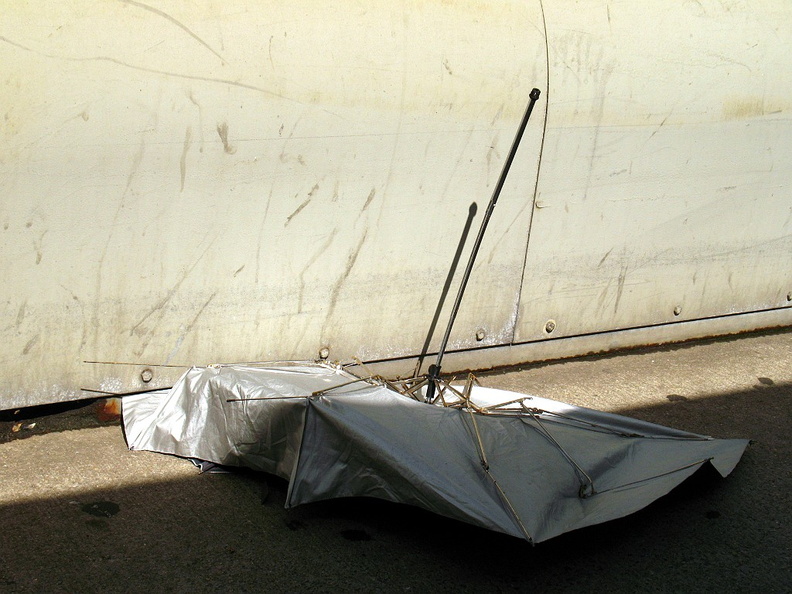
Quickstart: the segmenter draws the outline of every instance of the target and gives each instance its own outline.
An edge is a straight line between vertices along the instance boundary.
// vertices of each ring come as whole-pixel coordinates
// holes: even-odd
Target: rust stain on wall
[[[217,131],[220,138],[223,144],[224,149],[225,153],[232,155],[236,153],[236,147],[230,144],[228,138],[228,122],[223,122],[217,125]]]
[[[732,98],[725,101],[723,107],[723,116],[725,120],[739,120],[778,114],[792,111],[789,104],[783,100],[761,96],[752,97]]]

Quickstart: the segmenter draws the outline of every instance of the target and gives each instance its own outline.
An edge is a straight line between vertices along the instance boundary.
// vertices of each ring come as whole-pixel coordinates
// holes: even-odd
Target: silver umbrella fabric
[[[532,396],[474,386],[468,391],[450,390],[440,403],[428,404],[403,393],[384,380],[358,377],[337,366],[313,363],[285,363],[259,366],[220,366],[190,369],[169,392],[143,394],[123,399],[125,434],[131,449],[156,451],[228,465],[245,466],[281,476],[289,481],[286,507],[330,498],[365,496],[414,505],[442,515],[538,543],[571,530],[621,517],[643,508],[709,462],[725,477],[736,466],[748,442],[742,439],[715,439]]]

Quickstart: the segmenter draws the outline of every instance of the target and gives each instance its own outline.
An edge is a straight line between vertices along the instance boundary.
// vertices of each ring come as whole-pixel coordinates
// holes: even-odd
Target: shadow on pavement
[[[442,518],[413,508],[365,499],[333,500],[285,511],[286,483],[273,477],[243,471],[222,475],[199,475],[183,480],[83,493],[77,498],[53,498],[0,506],[3,545],[0,551],[0,590],[5,591],[253,591],[558,591],[673,592],[785,592],[792,581],[788,554],[792,547],[787,519],[792,508],[789,457],[792,384],[757,385],[754,389],[697,400],[671,399],[666,404],[619,413],[717,437],[749,437],[756,440],[730,477],[722,479],[707,467],[663,499],[626,518],[571,533],[533,547],[522,541]]]

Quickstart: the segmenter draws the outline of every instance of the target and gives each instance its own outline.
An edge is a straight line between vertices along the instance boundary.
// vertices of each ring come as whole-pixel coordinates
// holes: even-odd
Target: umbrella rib
[[[172,387],[170,387],[164,387],[147,389],[128,392],[114,392],[84,388],[80,388],[83,392],[99,394],[115,397],[122,397],[146,394],[151,394],[162,391],[165,396]]]
[[[524,525],[521,519],[512,505],[510,501],[501,487],[498,482],[491,473],[488,468],[484,468],[484,471],[493,483],[497,490],[501,498],[506,505],[509,511],[517,523],[527,541],[534,545],[534,541],[530,534]]]
[[[471,409],[467,409],[473,424],[475,435],[476,446],[478,451],[483,471],[492,482],[496,489],[500,497],[505,504],[509,512],[517,523],[527,541],[533,544],[534,540],[524,525],[519,515],[511,503],[508,497],[490,471],[488,462],[475,416],[475,412]]]
[[[482,465],[487,472],[489,468],[489,464],[484,450],[483,444],[476,419],[473,410],[468,409],[472,422],[474,429],[477,445],[478,450]]]
[[[610,433],[619,437],[648,439],[659,440],[678,440],[701,441],[712,441],[712,437],[695,435],[649,435],[638,433],[627,433],[613,429],[609,427],[588,421],[582,420],[562,413],[540,409],[532,409],[561,419],[575,423],[579,425],[584,429],[594,430],[598,430],[605,433]]]
[[[688,469],[695,466],[698,466],[712,460],[714,458],[710,457],[686,465],[663,473],[642,479],[641,479],[594,493],[592,494],[599,495],[623,489],[630,487],[666,476]]]
[[[596,493],[592,479],[582,468],[566,451],[552,435],[549,431],[539,419],[534,410],[521,404],[523,408],[537,424],[541,431],[558,449],[579,474],[578,477],[581,483],[579,495],[582,499]],[[581,474],[585,478],[588,483],[580,479]],[[586,486],[590,486],[590,492],[587,492]]]
[[[634,438],[638,437],[643,438],[648,438],[649,436],[636,433],[627,433],[615,430],[606,426],[588,421],[581,420],[565,414],[553,411],[541,411],[568,421],[571,421],[580,425],[586,426],[602,430],[607,433],[611,433],[618,436]]]
[[[524,397],[501,403],[481,408],[483,411],[488,413],[491,411],[496,411],[503,408],[513,404],[518,404],[522,405],[524,401],[528,399],[532,399],[532,396],[524,396]],[[504,412],[508,412],[507,408]],[[518,410],[514,412],[519,412]]]
[[[584,429],[597,430],[605,433],[609,433],[620,437],[637,438],[652,438],[649,436],[636,433],[627,433],[615,430],[606,426],[583,420],[558,412],[539,409],[533,409],[547,414],[576,424]]]
[[[439,395],[442,400],[442,406],[449,408],[462,408],[471,409],[480,414],[484,414],[486,410],[473,402],[470,397],[473,382],[477,380],[471,373],[462,392],[458,390],[451,384],[440,380],[437,382],[439,386]],[[450,392],[459,400],[452,402],[446,402],[443,396],[447,390]]]
[[[238,398],[234,398],[226,399],[226,402],[244,402],[253,401],[276,400],[285,400],[306,399],[311,397],[307,395],[297,395],[295,396],[270,396],[258,397]]]
[[[423,401],[423,398],[416,395],[418,391],[429,382],[424,378],[416,383],[412,377],[407,379],[386,380],[387,385],[399,393],[416,400]],[[403,387],[398,387],[400,383]]]
[[[607,433],[626,438],[638,438],[660,440],[668,439],[677,440],[681,439],[693,441],[712,441],[711,437],[690,434],[685,436],[677,435],[664,436],[660,435],[649,435],[638,433],[628,433],[616,430],[610,427],[589,421],[579,419],[566,414],[534,407],[530,409],[537,413],[544,414],[573,423],[582,429]],[[494,416],[523,416],[528,408],[524,404],[525,400],[533,399],[529,396],[524,398],[486,407],[481,409],[482,414]],[[503,407],[518,403],[522,406],[520,410],[512,408],[504,409]],[[546,419],[551,422],[559,422],[553,419]]]
[[[312,392],[311,396],[314,397],[320,396],[336,389],[354,384],[361,382],[366,382],[375,385],[377,384],[376,379],[372,377],[368,377],[364,378],[357,378],[353,380],[333,386]]]
[[[295,373],[307,375],[312,372],[289,369],[290,370],[279,369],[279,367],[296,367],[317,365],[329,369],[336,370],[338,369],[334,366],[321,361],[299,360],[273,360],[271,361],[243,362],[223,363],[217,363],[208,365],[205,367],[213,368],[252,367],[276,373]]]
[[[340,384],[312,392],[310,395],[282,396],[274,396],[252,397],[245,398],[227,399],[226,402],[243,402],[248,401],[271,400],[298,399],[313,398],[321,396],[331,391],[354,384],[362,382],[365,382],[371,385],[378,385],[377,378],[368,377],[366,378],[359,378]]]

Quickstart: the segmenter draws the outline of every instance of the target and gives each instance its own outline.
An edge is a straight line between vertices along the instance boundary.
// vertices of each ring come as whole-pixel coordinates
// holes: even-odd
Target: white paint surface
[[[792,281],[792,127],[790,123],[792,8],[783,0],[667,3],[541,2],[203,2],[7,2],[0,17],[0,272],[0,365],[4,379],[2,408],[82,397],[81,388],[121,390],[141,388],[140,371],[153,365],[153,385],[166,385],[179,367],[155,367],[280,358],[312,359],[325,346],[333,359],[408,357],[420,353],[471,204],[478,206],[460,272],[533,86],[543,91],[486,236],[450,344],[454,349],[534,343],[557,337],[601,334],[624,329],[788,307]],[[500,348],[464,357],[480,367],[514,361]],[[433,339],[436,348],[458,280],[458,273]],[[542,359],[542,348],[514,349]],[[558,351],[558,341],[549,341],[546,355]],[[549,319],[557,323],[551,336],[544,331]]]
[[[519,318],[515,338],[519,342],[546,338],[546,320],[556,321],[553,338],[784,307],[792,281],[792,113],[789,56],[792,40],[792,8],[782,2],[686,2],[652,11],[639,4],[586,2],[570,13],[560,4],[546,4],[550,71],[550,107]]]

